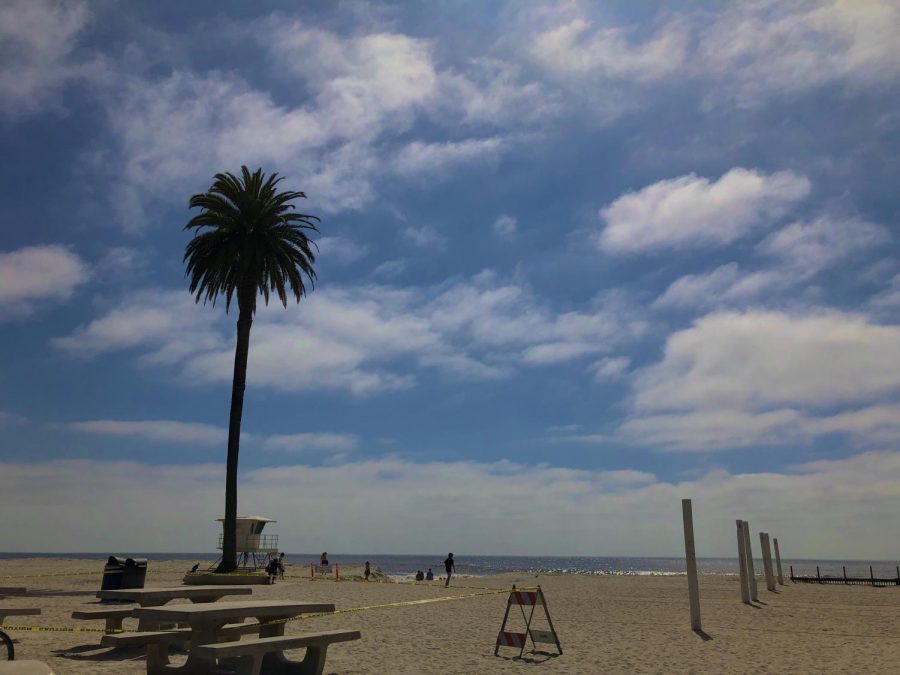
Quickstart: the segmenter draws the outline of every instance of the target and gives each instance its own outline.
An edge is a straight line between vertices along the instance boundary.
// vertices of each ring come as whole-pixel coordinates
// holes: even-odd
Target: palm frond
[[[286,307],[289,292],[298,302],[316,281],[314,243],[308,233],[317,233],[319,217],[296,212],[293,200],[306,198],[304,192],[276,190],[283,178],[275,172],[267,176],[259,169],[252,173],[243,165],[239,177],[227,172],[216,174],[209,191],[191,196],[188,208],[201,210],[189,220],[184,229],[194,231],[194,236],[186,246],[184,256],[190,291],[197,301],[214,303],[224,295],[227,312],[236,294],[239,302],[252,291],[251,312],[255,311],[255,298],[261,294],[265,304],[273,294]]]

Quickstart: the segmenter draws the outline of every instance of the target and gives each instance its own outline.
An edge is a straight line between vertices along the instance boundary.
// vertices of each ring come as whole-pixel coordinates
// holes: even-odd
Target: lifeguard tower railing
[[[239,537],[236,543],[237,561],[238,569],[254,571],[261,568],[265,568],[269,560],[278,555],[278,535],[249,534],[243,538]],[[224,534],[219,534],[217,548],[221,550],[223,546]],[[214,569],[218,563],[218,561],[209,569]]]
[[[245,537],[243,541],[239,540],[236,543],[236,548],[238,552],[276,553],[279,551],[278,544],[278,535],[251,534]],[[218,539],[217,548],[221,550],[223,547],[224,534],[220,533]]]

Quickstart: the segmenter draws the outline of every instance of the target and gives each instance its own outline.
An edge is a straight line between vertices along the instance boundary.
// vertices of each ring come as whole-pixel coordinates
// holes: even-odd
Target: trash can
[[[148,559],[138,559],[126,558],[121,583],[121,589],[137,589],[144,588],[148,562]]]
[[[102,581],[101,590],[116,590],[122,588],[126,559],[114,556],[110,556],[104,568]]]

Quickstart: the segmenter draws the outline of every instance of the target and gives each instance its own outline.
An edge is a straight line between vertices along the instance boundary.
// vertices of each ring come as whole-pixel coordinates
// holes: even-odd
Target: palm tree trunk
[[[215,571],[219,573],[232,572],[237,568],[236,533],[237,501],[237,480],[240,436],[250,337],[253,313],[253,302],[246,300],[246,292],[238,292],[239,315],[237,326],[237,338],[234,362],[233,384],[229,423],[226,476],[225,513],[223,527],[223,538],[222,561]],[[251,297],[255,299],[255,287]]]

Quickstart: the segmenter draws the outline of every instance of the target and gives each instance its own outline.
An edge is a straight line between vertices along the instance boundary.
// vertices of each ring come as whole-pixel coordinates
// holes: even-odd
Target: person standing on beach
[[[455,572],[455,563],[452,552],[450,552],[444,562],[447,577],[446,575],[445,587],[449,586],[450,581],[452,573]]]
[[[371,574],[370,564],[368,560],[365,563],[364,575],[365,581],[368,581]]]

